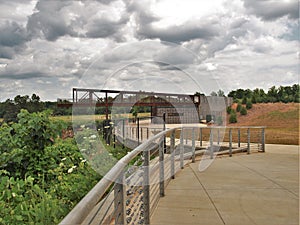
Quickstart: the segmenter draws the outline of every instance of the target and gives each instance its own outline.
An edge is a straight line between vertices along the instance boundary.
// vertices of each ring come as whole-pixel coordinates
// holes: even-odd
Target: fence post
[[[210,158],[213,159],[213,155],[214,153],[213,150],[214,152],[213,145],[213,132],[211,127],[210,130],[210,148],[209,146],[210,150]]]
[[[195,135],[196,137],[195,132],[195,128],[192,128],[192,163],[196,162],[195,161]]]
[[[230,128],[229,131],[229,156],[232,157],[232,128]]]
[[[262,135],[261,133],[262,137],[262,152],[265,152],[265,129],[263,126],[262,131]]]
[[[144,160],[143,166],[144,168],[144,173],[143,177],[144,185],[143,190],[144,196],[143,200],[144,206],[143,205],[144,213],[144,224],[150,224],[150,176],[149,166],[150,158],[150,152],[146,150],[146,151],[143,152]]]
[[[160,178],[160,197],[163,197],[165,195],[164,192],[164,144],[165,146],[164,142],[164,138],[163,140],[159,147],[159,162],[160,168],[159,166]]]
[[[250,128],[248,128],[247,131],[247,154],[250,154]]]
[[[183,126],[181,129],[180,140],[180,166],[182,170],[184,167],[184,138],[183,136],[184,130]]]
[[[126,198],[125,200],[126,195],[126,191],[124,185],[124,180],[125,182],[124,175],[124,171],[122,171],[119,177],[116,181],[114,188],[114,193],[115,197],[114,201],[115,207],[115,224],[117,225],[126,224]]]
[[[174,179],[175,179],[175,131],[176,130],[172,131],[170,138],[171,138],[170,143],[170,149],[171,161],[170,165],[171,163],[171,178]]]

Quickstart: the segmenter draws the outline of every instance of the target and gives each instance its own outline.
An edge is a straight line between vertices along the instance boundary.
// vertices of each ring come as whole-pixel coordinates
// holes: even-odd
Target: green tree
[[[247,115],[247,109],[244,107],[242,107],[240,113],[242,115]]]
[[[229,118],[229,123],[237,123],[237,116],[235,112],[233,111],[232,111]]]
[[[246,109],[251,109],[253,106],[251,101],[249,100],[247,100],[246,105]]]
[[[241,112],[240,111],[242,107],[242,106],[239,102],[236,109],[237,112]]]

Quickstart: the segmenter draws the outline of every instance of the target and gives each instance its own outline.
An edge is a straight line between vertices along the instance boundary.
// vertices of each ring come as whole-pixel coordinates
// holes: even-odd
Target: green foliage
[[[244,107],[242,107],[240,113],[242,115],[247,115],[247,109]]]
[[[242,106],[239,102],[236,109],[237,112],[240,112],[242,108]]]
[[[14,123],[9,126],[5,123],[0,126],[0,174],[1,178],[0,183],[0,225],[19,224],[58,224],[61,220],[79,201],[101,178],[83,158],[74,140],[69,138],[64,140],[60,139],[58,135],[65,126],[64,122],[48,120],[50,112],[30,113],[24,109],[18,115],[18,123]]]
[[[230,107],[232,106],[228,106],[226,109],[228,115],[229,114],[234,110]]]
[[[242,104],[246,104],[247,102],[248,101],[246,96],[244,96],[242,100]]]
[[[245,89],[247,90],[241,89],[234,90],[230,92],[229,91],[228,97],[233,97],[235,103],[239,100],[242,100],[242,104],[246,104],[247,100],[245,99],[251,99],[252,104],[253,103],[257,103],[278,102],[282,102],[286,103],[291,102],[299,102],[299,84],[295,84],[292,86],[282,86],[278,87],[278,88],[274,86],[270,88],[267,92],[267,93],[262,89],[257,88],[253,90]]]
[[[235,112],[233,112],[235,111],[231,112],[229,119],[229,123],[237,123],[237,116]]]
[[[253,105],[252,106],[252,102],[248,100],[246,103],[246,109],[251,109]]]

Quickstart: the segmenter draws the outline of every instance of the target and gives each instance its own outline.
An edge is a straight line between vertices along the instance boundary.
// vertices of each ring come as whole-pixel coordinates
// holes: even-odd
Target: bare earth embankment
[[[266,143],[279,144],[288,144],[299,145],[299,103],[261,103],[259,104],[253,104],[253,108],[249,110],[247,115],[243,116],[238,115],[238,123],[234,124],[228,124],[231,126],[266,126]]]

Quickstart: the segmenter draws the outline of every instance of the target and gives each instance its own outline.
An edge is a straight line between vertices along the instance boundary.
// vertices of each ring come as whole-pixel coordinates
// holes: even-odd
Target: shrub
[[[247,109],[244,107],[243,106],[240,112],[241,115],[247,115]]]
[[[242,104],[246,104],[247,102],[247,98],[245,96],[242,100]]]
[[[247,101],[246,106],[247,109],[251,109],[252,107],[252,102],[251,101]]]
[[[240,111],[242,107],[242,106],[239,102],[236,109],[237,112],[241,112]]]
[[[230,115],[229,119],[229,123],[237,123],[237,116],[235,112],[232,112]]]
[[[233,109],[232,110],[231,106],[228,106],[226,110],[228,115],[229,114],[231,113]]]

